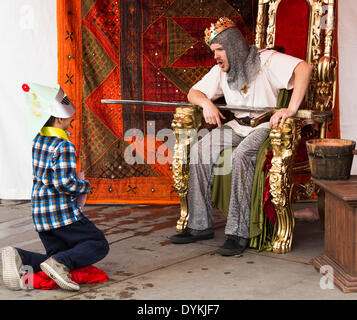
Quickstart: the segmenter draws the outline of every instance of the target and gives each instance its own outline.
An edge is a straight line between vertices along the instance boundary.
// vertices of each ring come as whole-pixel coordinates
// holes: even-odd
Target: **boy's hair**
[[[47,121],[44,126],[47,127],[52,127],[55,123],[56,117],[52,116],[47,120]]]

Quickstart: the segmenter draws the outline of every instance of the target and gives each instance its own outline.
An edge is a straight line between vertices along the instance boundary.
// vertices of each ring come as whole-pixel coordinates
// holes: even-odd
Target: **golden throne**
[[[296,189],[294,189],[293,173],[305,172],[309,170],[307,161],[297,164],[295,160],[296,152],[301,138],[302,128],[307,125],[314,130],[312,134],[323,139],[326,135],[326,127],[328,122],[332,120],[332,110],[335,103],[336,81],[336,70],[337,60],[332,56],[334,33],[335,7],[335,0],[304,0],[308,8],[308,31],[306,49],[306,61],[313,66],[313,72],[305,100],[295,117],[289,118],[282,128],[272,129],[270,133],[271,145],[273,156],[269,173],[270,192],[277,216],[277,231],[272,250],[277,253],[285,253],[291,250],[294,226],[294,216],[291,205]],[[176,108],[172,125],[176,138],[173,166],[173,175],[174,183],[180,199],[181,212],[176,228],[178,232],[182,231],[186,226],[188,219],[188,210],[187,197],[189,178],[189,165],[190,145],[202,124],[202,111],[198,106],[187,107],[183,106]],[[279,4],[289,0],[259,0],[255,32],[255,45],[259,48],[275,48],[277,14],[279,10]],[[303,188],[305,192],[310,192],[306,197],[311,197],[311,188]]]

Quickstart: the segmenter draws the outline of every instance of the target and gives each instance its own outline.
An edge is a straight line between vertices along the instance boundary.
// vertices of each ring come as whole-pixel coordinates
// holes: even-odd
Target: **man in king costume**
[[[188,195],[189,220],[184,231],[170,237],[172,242],[178,244],[192,243],[199,240],[210,239],[214,237],[211,195],[215,172],[215,165],[222,150],[237,147],[232,154],[232,176],[231,193],[227,221],[225,229],[226,239],[220,250],[221,255],[230,256],[242,253],[247,247],[249,243],[250,210],[251,196],[257,154],[262,143],[268,135],[271,127],[282,126],[286,119],[295,115],[306,93],[313,68],[306,61],[272,50],[260,50],[255,46],[248,46],[240,31],[230,19],[223,17],[205,30],[205,41],[213,53],[217,64],[199,81],[191,88],[188,94],[188,101],[203,108],[204,120],[209,124],[218,126],[191,147],[190,177]],[[259,116],[262,112],[252,112],[251,109],[272,106],[276,105],[280,89],[293,89],[288,108],[277,111],[270,119],[254,128],[250,126],[250,119]],[[234,111],[234,119],[222,126],[221,120],[225,118],[213,102],[224,95],[227,105],[247,106],[247,112],[241,111]]]

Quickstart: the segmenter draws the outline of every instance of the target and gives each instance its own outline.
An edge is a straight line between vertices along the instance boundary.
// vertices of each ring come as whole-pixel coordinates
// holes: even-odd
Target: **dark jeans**
[[[23,264],[31,266],[35,272],[41,271],[40,264],[50,257],[63,264],[71,270],[88,266],[93,264],[99,261],[105,257],[109,251],[109,245],[103,233],[87,218],[83,216],[83,219],[66,226],[38,233],[41,240],[46,250],[46,254],[42,254],[28,251],[18,248],[16,248],[22,260]]]

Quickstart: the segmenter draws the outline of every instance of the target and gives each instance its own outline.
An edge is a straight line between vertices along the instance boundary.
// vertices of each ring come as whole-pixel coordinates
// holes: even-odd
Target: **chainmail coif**
[[[223,31],[214,38],[211,44],[215,43],[221,45],[226,52],[229,65],[229,69],[227,73],[227,79],[230,89],[235,90],[240,90],[250,83],[252,81],[259,70],[261,65],[260,57],[258,53],[258,48],[255,46],[248,46],[241,32],[236,27],[232,27]]]

